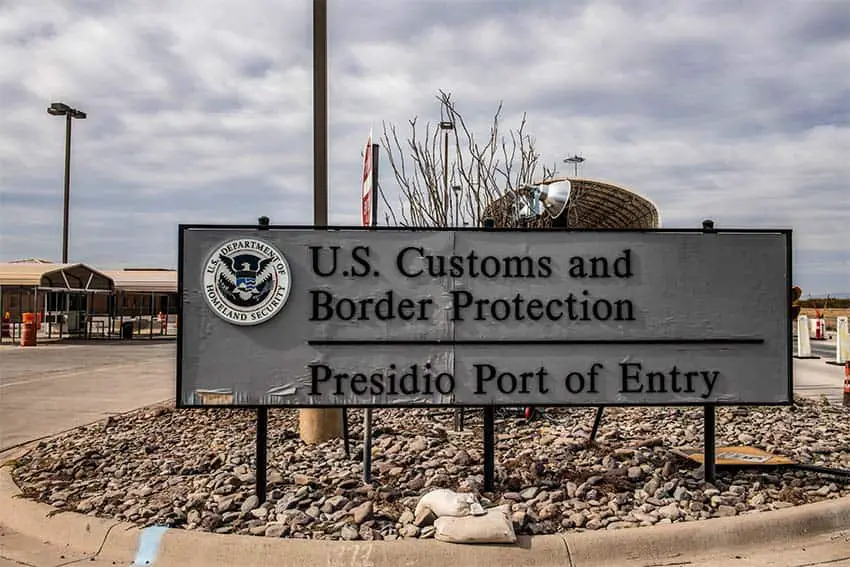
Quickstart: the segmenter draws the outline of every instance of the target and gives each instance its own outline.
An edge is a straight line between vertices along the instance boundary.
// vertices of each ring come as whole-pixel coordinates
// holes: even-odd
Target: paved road
[[[812,354],[827,360],[835,360],[836,352],[835,340],[834,339],[830,341],[820,340],[810,340]],[[797,352],[797,338],[795,334],[793,341],[793,347],[792,351],[795,355]]]
[[[175,386],[175,343],[151,343],[138,343],[48,344],[25,348],[9,345],[0,348],[0,451],[18,444],[99,420],[107,416],[173,398]]]

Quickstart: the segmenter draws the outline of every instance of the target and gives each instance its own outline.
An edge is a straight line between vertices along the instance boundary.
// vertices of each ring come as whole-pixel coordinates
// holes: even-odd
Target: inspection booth
[[[87,337],[96,331],[96,297],[108,298],[113,292],[114,284],[110,277],[82,263],[60,264],[42,260],[26,260],[0,263],[0,304],[2,308],[2,342],[14,342],[20,340],[24,313],[33,313],[39,338]]]

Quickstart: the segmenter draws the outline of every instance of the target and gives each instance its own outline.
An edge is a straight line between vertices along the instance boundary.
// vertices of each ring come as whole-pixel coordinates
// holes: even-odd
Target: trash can
[[[126,321],[121,324],[121,338],[125,340],[130,340],[133,336],[133,332],[134,322],[132,321]]]

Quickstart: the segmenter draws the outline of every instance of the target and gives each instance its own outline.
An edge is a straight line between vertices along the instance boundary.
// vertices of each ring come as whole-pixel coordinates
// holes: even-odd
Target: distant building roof
[[[104,273],[114,280],[116,290],[131,293],[177,293],[177,270],[153,268],[129,268],[121,270],[105,270]]]
[[[15,286],[84,291],[107,291],[113,289],[113,280],[107,275],[84,264],[58,264],[39,261],[28,262],[24,261],[0,263],[0,286]]]

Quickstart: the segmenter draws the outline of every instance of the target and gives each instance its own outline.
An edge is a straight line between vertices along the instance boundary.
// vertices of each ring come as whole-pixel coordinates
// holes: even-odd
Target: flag
[[[361,218],[363,226],[371,226],[372,222],[372,200],[374,196],[372,192],[372,131],[370,128],[369,138],[365,148],[363,162],[362,185],[361,210]]]

